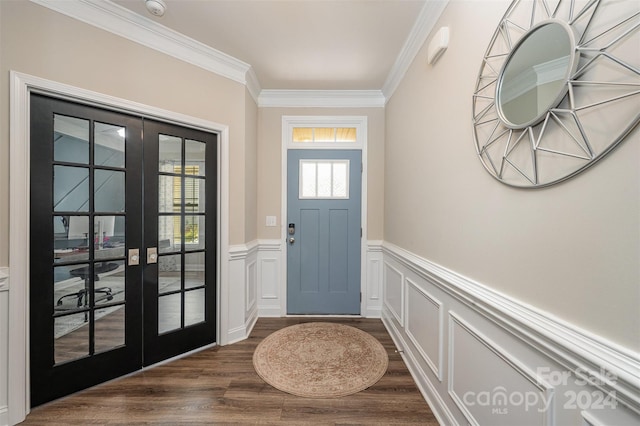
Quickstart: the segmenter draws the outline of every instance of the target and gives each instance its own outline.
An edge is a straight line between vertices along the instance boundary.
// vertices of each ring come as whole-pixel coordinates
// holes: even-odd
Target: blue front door
[[[360,314],[361,242],[361,150],[288,150],[288,183],[287,252],[287,310],[289,314]]]

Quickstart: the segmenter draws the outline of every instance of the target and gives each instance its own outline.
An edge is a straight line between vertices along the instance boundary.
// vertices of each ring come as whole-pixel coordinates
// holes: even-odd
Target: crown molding
[[[251,65],[168,28],[148,18],[139,15],[108,0],[29,0],[34,3],[63,14],[80,21],[128,39],[132,41],[245,85],[250,94],[259,107],[384,107],[397,88],[409,67],[430,33],[449,0],[432,0],[426,1],[394,65],[381,90],[262,90],[256,74]]]
[[[152,20],[134,13],[125,8],[110,1],[90,0],[31,0],[32,2],[88,24],[128,39],[132,41],[240,83],[249,85],[247,81],[247,73],[251,71],[251,66],[246,63],[168,28]],[[256,78],[249,87],[257,85]],[[255,93],[255,88],[249,90]]]
[[[385,103],[385,98],[380,90],[271,90],[263,89],[258,99],[258,107],[333,107],[338,108],[377,107],[384,107]]]
[[[256,104],[258,103],[259,96],[262,90],[258,79],[254,69],[250,67],[246,74],[246,86],[251,96]]]
[[[449,0],[428,0],[425,4],[420,13],[387,78],[382,88],[382,92],[387,102],[390,99],[402,80],[404,76],[433,29],[437,21],[448,4]]]

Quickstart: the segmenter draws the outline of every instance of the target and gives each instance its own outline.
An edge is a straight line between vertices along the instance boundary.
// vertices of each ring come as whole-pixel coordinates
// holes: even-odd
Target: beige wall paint
[[[9,125],[9,71],[13,70],[156,107],[228,125],[230,137],[230,244],[245,243],[245,234],[256,234],[252,228],[245,230],[245,150],[244,143],[247,98],[244,85],[235,82],[62,15],[27,1],[0,1],[1,14],[0,37],[1,42],[0,57],[0,192],[0,264],[8,264],[8,253]],[[255,185],[249,184],[249,191],[255,192]]]
[[[509,0],[485,2],[452,0],[435,27],[449,26],[451,33],[450,47],[433,67],[426,64],[426,45],[422,49],[386,108],[385,187],[385,240],[390,242],[606,339],[634,350],[640,349],[640,170],[640,133],[638,129],[621,145],[599,164],[565,183],[538,190],[520,190],[505,186],[492,178],[484,169],[475,152],[471,122],[471,97],[482,58],[496,25],[509,4]]]
[[[368,204],[367,230],[369,240],[381,240],[383,235],[384,167],[384,108],[259,108],[259,117],[258,154],[257,221],[258,239],[280,239],[283,219],[281,217],[282,199],[281,195],[282,187],[281,175],[282,171],[282,115],[301,116],[368,116],[368,132]],[[277,227],[265,227],[266,215],[277,216]]]
[[[245,92],[245,210],[245,241],[248,242],[257,239],[257,143],[258,121],[258,107],[247,89]]]

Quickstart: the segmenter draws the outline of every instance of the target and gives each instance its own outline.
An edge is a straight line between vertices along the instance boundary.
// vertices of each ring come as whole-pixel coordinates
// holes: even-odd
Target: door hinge
[[[363,230],[361,226],[361,239],[363,236]]]
[[[362,293],[360,293],[360,302],[362,302]]]
[[[363,163],[361,163],[361,173],[363,173]]]

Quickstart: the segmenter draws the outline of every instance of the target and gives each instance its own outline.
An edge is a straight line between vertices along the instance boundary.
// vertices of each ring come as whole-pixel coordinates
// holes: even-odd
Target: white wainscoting
[[[383,294],[383,275],[384,273],[383,264],[382,241],[368,241],[365,259],[362,302],[361,311],[364,316],[368,318],[381,318]]]
[[[9,305],[8,301],[9,289],[9,267],[0,267],[0,425],[9,425],[8,412],[8,323],[8,311]]]
[[[382,251],[384,268],[382,318],[425,398],[442,425],[640,425],[640,356],[545,313],[492,290],[392,244],[383,242]]]
[[[220,344],[225,345],[242,340],[248,337],[258,317],[280,317],[286,315],[286,288],[283,256],[286,256],[285,245],[279,240],[257,240],[244,244],[230,246],[228,258],[229,262],[229,284],[226,292],[221,293],[221,329]],[[382,241],[377,241],[367,244],[366,263],[362,269],[364,274],[361,311],[365,317],[380,318],[383,296],[383,264]]]
[[[286,293],[283,289],[284,276],[283,265],[283,246],[280,240],[275,239],[273,240],[259,240],[258,251],[258,315],[261,317],[279,317],[286,314]]]
[[[258,317],[280,317],[286,315],[286,285],[285,281],[286,275],[283,258],[286,254],[286,246],[279,240],[257,240],[257,269]],[[363,273],[361,310],[362,316],[372,318],[379,318],[381,314],[382,302],[383,262],[382,241],[372,241],[367,244],[367,250],[365,254],[365,264],[362,269]]]
[[[220,329],[220,344],[225,345],[240,341],[248,337],[258,317],[257,302],[257,264],[258,242],[254,241],[246,244],[229,246],[229,273],[228,294],[222,294]]]

